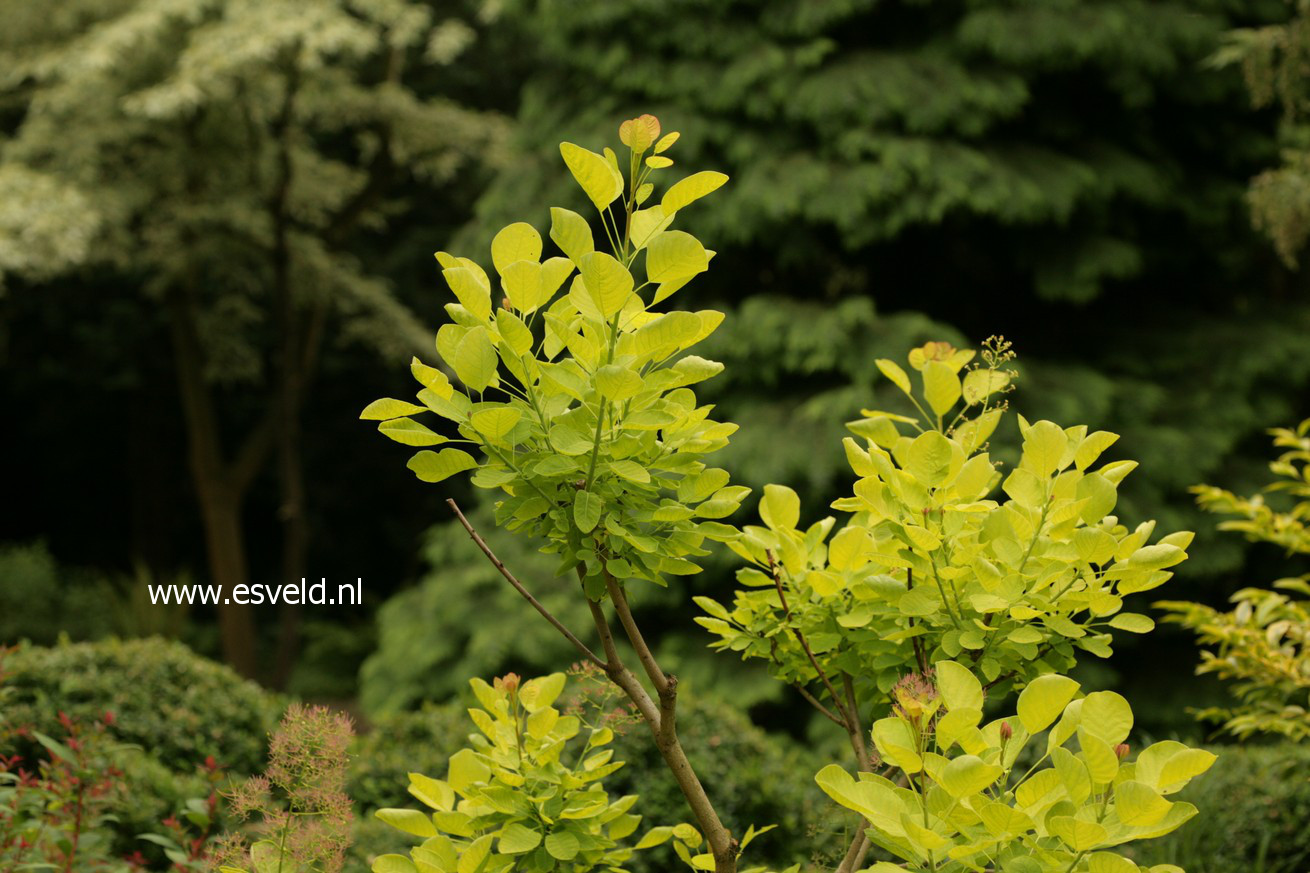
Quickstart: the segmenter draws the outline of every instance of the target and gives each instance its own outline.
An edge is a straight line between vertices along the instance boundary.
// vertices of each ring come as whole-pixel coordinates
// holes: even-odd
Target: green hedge
[[[1287,744],[1264,746],[1217,746],[1209,748],[1220,757],[1209,772],[1196,780],[1176,798],[1196,804],[1200,813],[1172,835],[1137,847],[1134,860],[1142,864],[1176,863],[1191,873],[1306,873],[1310,868],[1310,746]]]
[[[714,701],[690,699],[680,704],[679,725],[684,747],[727,823],[739,835],[749,824],[779,826],[751,845],[749,862],[782,865],[809,859],[818,836],[846,824],[845,815],[832,806],[815,786],[813,776],[821,766],[796,745],[761,731],[742,712]],[[368,870],[368,858],[406,846],[405,836],[373,819],[375,808],[417,805],[406,793],[409,771],[443,777],[449,756],[466,744],[468,735],[475,730],[462,705],[448,704],[383,718],[356,741],[350,788],[359,815],[351,869]],[[635,811],[644,816],[644,826],[690,821],[686,804],[641,724],[633,724],[614,743],[615,758],[629,763],[605,781],[612,796],[633,793],[641,796]],[[636,873],[677,868],[676,859],[657,850],[639,854],[629,865]]]
[[[58,715],[61,711],[76,719],[96,719],[107,711],[114,714],[116,736],[124,742],[140,745],[153,758],[174,772],[190,773],[209,756],[233,771],[250,774],[263,767],[267,734],[279,718],[284,702],[226,667],[199,656],[181,643],[154,638],[122,641],[114,639],[91,643],[64,643],[50,648],[24,645],[5,659],[10,694],[4,715],[10,724],[29,724],[46,733],[59,735]]]
[[[197,655],[180,643],[158,639],[110,640],[92,643],[64,643],[52,648],[24,645],[4,658],[3,708],[0,714],[0,751],[38,758],[42,753],[31,739],[11,735],[14,728],[29,727],[59,738],[65,733],[57,718],[61,711],[83,724],[113,713],[113,737],[124,745],[116,761],[123,772],[124,799],[111,810],[114,852],[121,855],[140,850],[158,870],[170,867],[158,847],[138,839],[139,834],[160,831],[162,819],[177,812],[188,799],[207,796],[211,786],[199,769],[209,755],[234,774],[250,774],[263,768],[268,734],[281,712],[283,701],[221,665]]]

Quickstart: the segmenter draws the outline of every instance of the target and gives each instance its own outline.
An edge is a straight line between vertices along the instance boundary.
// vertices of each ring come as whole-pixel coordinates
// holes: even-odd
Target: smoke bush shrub
[[[1126,700],[1105,693],[1079,696],[1079,685],[1063,676],[1083,653],[1107,658],[1115,630],[1141,634],[1154,628],[1149,617],[1121,611],[1126,596],[1163,585],[1186,555],[1190,532],[1156,537],[1153,521],[1130,526],[1114,515],[1118,485],[1137,465],[1129,460],[1099,461],[1116,435],[1017,417],[1024,452],[1007,474],[987,451],[989,437],[1005,422],[1014,375],[1008,343],[995,339],[978,354],[938,341],[909,352],[910,372],[887,359],[878,368],[906,397],[905,410],[866,411],[844,447],[856,478],[853,493],[833,506],[848,515],[801,525],[801,497],[786,486],[768,485],[758,506],[762,525],[729,525],[749,492],[707,461],[737,428],[714,420],[690,387],[719,373],[723,365],[688,352],[721,324],[721,312],[657,308],[709,267],[713,252],[673,224],[686,209],[727,182],[723,174],[699,171],[673,183],[655,203],[653,175],[674,163],[665,153],[676,140],[650,115],[621,125],[625,157],[562,143],[562,159],[596,209],[608,252],[599,250],[591,222],[567,208],[551,209],[550,237],[561,253],[544,259],[541,233],[528,223],[510,224],[490,242],[498,288],[476,260],[440,252],[436,255],[454,297],[435,342],[444,370],[414,359],[418,403],[386,397],[361,413],[397,443],[420,448],[407,466],[430,484],[470,470],[473,485],[495,493],[495,524],[528,537],[557,561],[556,575],[572,574],[591,619],[599,653],[536,597],[453,503],[451,508],[491,564],[578,652],[626,695],[683,795],[695,824],[656,830],[691,868],[733,873],[756,825],[734,832],[681,742],[677,680],[660,664],[630,606],[644,585],[699,572],[710,543],[724,543],[746,562],[732,607],[699,598],[717,647],[762,661],[846,734],[857,776],[834,764],[818,773],[823,791],[861,816],[837,870],[859,870],[872,844],[892,852],[902,863],[878,862],[877,870],[1095,873],[1137,870],[1117,846],[1174,830],[1197,811],[1165,797],[1211,764],[1213,755],[1159,743],[1131,762],[1122,747],[1133,722]],[[529,791],[502,798],[517,818],[468,842],[460,831],[485,803],[445,795],[421,827],[432,847],[416,849],[433,869],[463,873],[528,849],[531,869],[550,869],[560,855],[537,850],[558,826]],[[1035,772],[1011,781],[1010,750],[1057,720]],[[983,722],[984,707],[1019,691],[1017,723]],[[637,660],[632,670],[616,644],[613,619]],[[378,873],[411,873],[400,861],[377,862]]]
[[[353,818],[351,800],[345,792],[348,769],[348,748],[354,730],[348,717],[324,708],[292,704],[271,736],[268,768],[262,775],[250,777],[235,786],[229,798],[234,813],[242,820],[254,819],[250,828],[228,832],[216,847],[214,864],[220,873],[265,873],[269,871],[297,871],[301,873],[339,873],[344,867]]]

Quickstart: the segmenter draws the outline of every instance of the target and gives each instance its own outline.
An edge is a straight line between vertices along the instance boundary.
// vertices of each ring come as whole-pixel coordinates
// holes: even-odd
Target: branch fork
[[[735,873],[740,845],[720,819],[683,749],[678,736],[676,714],[678,679],[662,669],[636,623],[621,583],[606,571],[604,577],[606,589],[625,634],[655,691],[654,699],[635,673],[624,664],[611,631],[608,617],[599,601],[587,600],[604,656],[598,655],[535,598],[494,553],[453,500],[446,502],[470,537],[497,570],[523,598],[570,642],[583,658],[602,669],[613,683],[629,698],[652,733],[656,746],[683,793],[709,846],[715,861],[715,873]],[[584,577],[579,567],[579,582]]]

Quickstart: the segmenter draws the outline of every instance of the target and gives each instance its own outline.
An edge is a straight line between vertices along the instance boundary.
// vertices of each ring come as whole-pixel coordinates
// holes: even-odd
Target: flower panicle
[[[343,868],[353,820],[351,801],[345,790],[349,760],[349,745],[354,732],[350,717],[322,706],[290,705],[277,729],[270,736],[269,764],[264,775],[252,777],[240,782],[226,795],[232,810],[239,819],[259,818],[253,831],[281,846],[295,869],[309,869],[337,873]],[[223,841],[214,853],[216,865],[243,867],[250,850],[246,836],[238,834]]]

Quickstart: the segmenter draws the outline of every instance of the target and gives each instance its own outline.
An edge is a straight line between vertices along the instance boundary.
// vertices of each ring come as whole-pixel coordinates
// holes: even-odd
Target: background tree
[[[1310,104],[1310,86],[1304,68],[1310,57],[1310,4],[1300,0],[1288,0],[1290,19],[1262,26],[1234,30],[1228,34],[1226,44],[1213,58],[1216,66],[1239,63],[1256,107],[1277,106],[1281,111],[1280,138],[1281,160],[1276,167],[1264,171],[1254,178],[1248,194],[1255,226],[1269,236],[1284,262],[1295,268],[1310,231],[1310,131],[1305,123]]]
[[[229,0],[143,0],[132,2],[74,4],[53,18],[30,6],[8,26],[2,49],[7,109],[21,119],[3,146],[4,180],[11,186],[48,187],[61,196],[26,198],[5,226],[26,224],[31,214],[55,241],[47,258],[80,268],[85,283],[114,283],[137,297],[143,312],[160,309],[167,323],[184,419],[193,488],[200,504],[211,580],[230,590],[248,580],[242,504],[270,457],[276,460],[283,582],[305,575],[309,531],[301,420],[326,337],[332,332],[390,355],[420,343],[416,321],[382,278],[364,266],[352,248],[361,232],[376,229],[403,204],[396,192],[431,190],[484,153],[500,134],[499,122],[441,99],[420,96],[408,84],[416,69],[453,60],[468,27],[409,0],[318,0],[312,3]],[[224,656],[247,675],[255,671],[257,644],[250,610],[232,604],[218,605]],[[288,669],[298,621],[295,613],[284,614],[279,676]],[[53,270],[55,265],[18,263],[17,268]]]

